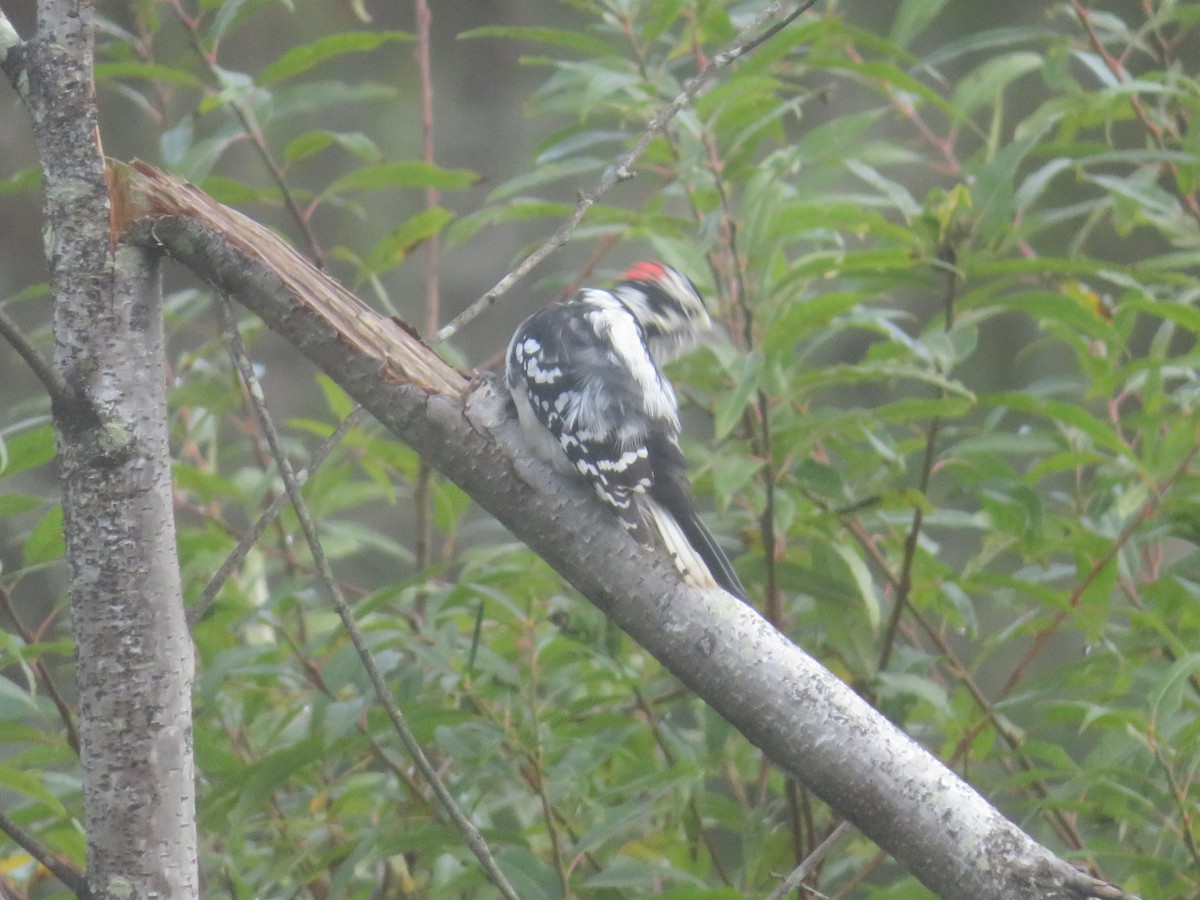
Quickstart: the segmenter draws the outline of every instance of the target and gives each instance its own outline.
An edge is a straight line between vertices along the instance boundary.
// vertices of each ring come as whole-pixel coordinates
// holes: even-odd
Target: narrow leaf
[[[97,63],[94,68],[94,77],[97,82],[113,81],[121,79],[142,79],[161,82],[169,82],[197,88],[202,86],[202,82],[195,76],[188,72],[166,66],[130,60],[121,62]]]
[[[352,190],[375,190],[388,187],[434,188],[441,189],[465,189],[476,183],[480,178],[475,172],[463,169],[450,170],[428,163],[416,161],[403,161],[367,166],[350,173],[335,181],[326,192],[334,194]]]
[[[991,106],[1009,84],[1017,78],[1044,65],[1042,55],[1026,51],[1020,51],[989,59],[960,81],[955,92],[954,105],[964,113],[968,114],[983,106]]]
[[[388,42],[395,41],[408,41],[413,39],[409,33],[398,31],[379,32],[350,32],[323,37],[310,44],[294,48],[266,67],[259,76],[259,83],[266,85],[293,77],[322,63],[349,53],[371,51]]]
[[[891,40],[900,46],[906,47],[912,39],[925,29],[946,5],[947,0],[903,0],[895,18],[890,36]]]
[[[545,27],[485,26],[461,33],[458,37],[462,40],[497,37],[502,37],[561,47],[577,51],[588,56],[616,56],[621,54],[605,41],[577,31]]]
[[[65,542],[63,534],[63,516],[61,507],[55,506],[48,511],[34,528],[25,544],[24,551],[24,562],[26,566],[34,566],[60,558],[65,550]]]
[[[727,436],[740,419],[743,411],[751,396],[758,389],[762,358],[759,353],[751,353],[745,358],[741,375],[735,388],[724,395],[716,411],[714,426],[715,436],[719,440]]]
[[[367,255],[365,262],[371,273],[378,274],[400,263],[412,248],[431,237],[443,228],[454,217],[451,212],[441,207],[432,207],[424,210],[408,220],[377,243]]]
[[[834,544],[834,548],[848,568],[859,594],[863,602],[869,624],[873,632],[877,630],[881,621],[881,613],[878,599],[869,570],[863,560],[854,549],[839,542]]]

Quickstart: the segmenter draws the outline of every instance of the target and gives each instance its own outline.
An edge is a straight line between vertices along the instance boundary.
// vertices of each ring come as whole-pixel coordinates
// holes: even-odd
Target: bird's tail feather
[[[679,519],[651,497],[642,497],[641,504],[648,520],[652,521],[666,548],[672,555],[679,569],[689,583],[702,588],[721,588],[744,602],[748,602],[746,592],[728,558],[704,524],[693,510]]]

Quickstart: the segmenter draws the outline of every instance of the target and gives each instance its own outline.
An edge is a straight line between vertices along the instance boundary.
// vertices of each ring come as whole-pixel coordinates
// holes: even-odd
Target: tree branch
[[[75,401],[75,396],[61,376],[50,364],[45,361],[34,346],[25,336],[18,325],[7,313],[0,309],[0,334],[16,351],[30,368],[46,390],[53,404],[69,408]]]
[[[132,247],[118,248],[98,128],[93,79],[94,3],[78,0],[38,0],[38,32],[22,45],[7,19],[0,18],[0,65],[15,85],[30,114],[41,169],[46,250],[54,307],[54,369],[69,391],[52,379],[53,407],[76,662],[84,826],[87,842],[87,889],[98,895],[198,897],[191,708],[192,650],[183,615],[171,495],[162,304],[158,256]]]
[[[35,839],[0,811],[0,831],[7,835],[10,839],[28,853],[77,896],[78,900],[88,900],[91,896],[84,874],[73,867],[64,863],[51,853]]]
[[[948,900],[997,900],[1035,896],[1050,900],[1126,897],[1120,890],[1089,877],[1033,841],[956,776],[748,607],[723,592],[697,590],[681,582],[669,561],[647,553],[610,516],[600,515],[594,494],[575,480],[559,476],[527,454],[505,393],[487,378],[468,388],[466,380],[392,320],[382,318],[287,249],[270,233],[180,181],[137,163],[130,181],[146,217],[131,228],[126,239],[143,246],[161,246],[202,277],[248,306],[380,420],[558,570],[591,601],[783,769],[788,770],[937,893]]]

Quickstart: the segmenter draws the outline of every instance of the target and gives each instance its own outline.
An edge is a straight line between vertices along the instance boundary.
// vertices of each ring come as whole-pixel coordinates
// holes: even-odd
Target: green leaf
[[[1200,671],[1200,652],[1193,652],[1176,660],[1171,666],[1167,674],[1161,681],[1150,702],[1150,711],[1157,721],[1177,714],[1182,706],[1184,693],[1189,687],[1194,675]]]
[[[894,20],[890,35],[892,41],[902,47],[907,47],[911,40],[925,29],[946,5],[947,0],[903,0]]]
[[[237,788],[237,804],[250,809],[260,808],[276,790],[303,773],[320,759],[322,747],[320,739],[311,738],[299,742],[292,746],[270,753],[257,761],[247,765],[240,779],[240,787],[234,785],[234,779],[227,779],[226,786],[231,789]]]
[[[383,31],[379,32],[349,32],[322,37],[312,43],[294,48],[264,68],[259,77],[259,83],[267,85],[293,77],[318,65],[346,54],[374,50],[388,42],[413,40],[412,35],[401,31]]]
[[[606,42],[581,32],[547,27],[497,26],[485,26],[463,32],[458,35],[459,40],[501,37],[573,49],[587,56],[622,56],[621,52]]]
[[[365,258],[365,265],[372,274],[378,274],[399,264],[413,248],[436,234],[452,220],[453,214],[444,208],[436,206],[424,210],[408,220],[374,245]]]
[[[1049,33],[1037,27],[1002,27],[967,34],[946,44],[934,51],[924,58],[924,63],[929,66],[939,66],[963,56],[1002,47],[1025,46],[1035,41],[1046,41]],[[913,1],[919,4],[920,0]]]
[[[45,785],[43,772],[20,770],[8,765],[0,765],[0,787],[25,795],[45,806],[56,815],[66,816],[67,812],[62,803]]]
[[[864,299],[864,295],[858,292],[828,292],[809,298],[794,300],[788,303],[783,311],[767,329],[763,346],[771,355],[789,349],[797,342],[807,336],[815,329],[826,326],[841,314],[857,307]]]
[[[741,361],[741,371],[737,384],[733,390],[725,393],[716,410],[714,425],[715,439],[720,440],[727,436],[739,421],[748,402],[759,386],[759,381],[762,365],[762,355],[753,351]]]
[[[305,133],[289,142],[284,153],[285,162],[290,165],[310,157],[335,144],[363,160],[374,163],[382,159],[382,154],[372,139],[360,132],[335,132],[320,130]]]
[[[516,892],[524,900],[552,900],[562,897],[562,891],[556,875],[549,865],[522,847],[504,846],[495,853],[496,859]]]
[[[210,45],[218,44],[235,23],[244,22],[254,5],[247,0],[202,0],[202,6],[207,12],[215,8],[217,12],[206,35],[207,41]]]
[[[862,600],[868,623],[873,632],[878,630],[881,622],[881,613],[878,597],[868,567],[856,549],[839,541],[833,544],[834,549],[848,568],[859,595]]]
[[[219,202],[227,205],[240,206],[271,200],[277,200],[280,195],[278,189],[274,188],[257,189],[234,179],[221,176],[209,176],[200,181],[200,187],[207,193]]]
[[[1183,326],[1195,335],[1200,335],[1200,310],[1186,302],[1173,302],[1158,300],[1150,300],[1143,298],[1128,298],[1121,301],[1121,311],[1134,310]]]
[[[1068,402],[1016,392],[1002,392],[984,397],[983,401],[990,406],[1001,406],[1042,416],[1059,425],[1075,429],[1087,437],[1093,445],[1125,458],[1133,458],[1130,449],[1113,430],[1111,426],[1092,415],[1078,405]]]
[[[448,236],[453,243],[462,243],[470,239],[485,227],[495,224],[551,217],[564,217],[570,215],[574,207],[567,204],[526,199],[516,199],[504,205],[484,208],[460,219],[450,228]]]
[[[40,426],[20,431],[10,437],[0,434],[0,477],[16,474],[45,464],[55,457],[55,446],[52,425],[46,424]]]
[[[451,170],[421,161],[402,161],[365,166],[336,180],[327,190],[326,194],[335,194],[355,190],[375,190],[391,187],[453,189],[466,189],[478,182],[479,176],[473,171],[461,169]]]
[[[41,172],[39,167],[33,166],[17,171],[6,179],[0,182],[0,196],[21,193],[28,190],[33,190],[40,186],[41,180]]]
[[[394,86],[367,81],[351,84],[333,81],[306,81],[291,87],[277,89],[271,105],[271,121],[284,121],[299,117],[312,116],[334,110],[342,113],[355,104],[394,101],[398,93]]]
[[[948,699],[944,688],[929,678],[912,673],[883,671],[877,674],[880,690],[880,698],[913,697],[924,700],[939,713],[945,713],[950,711]]]
[[[163,82],[169,82],[197,88],[202,87],[202,82],[195,76],[190,73],[167,66],[131,60],[119,62],[97,63],[94,68],[94,77],[97,82],[111,81],[121,79],[142,79]]]
[[[65,543],[63,533],[63,515],[61,506],[55,506],[46,512],[26,540],[24,548],[24,565],[30,567],[55,560],[62,556],[65,550]]]
[[[955,107],[963,113],[968,114],[983,106],[992,106],[1011,82],[1025,74],[1040,68],[1044,65],[1044,58],[1039,54],[1026,51],[1017,51],[1002,56],[989,59],[959,81],[953,100]]]
[[[330,412],[340,420],[346,418],[355,407],[355,403],[340,386],[326,375],[317,373],[317,383],[323,394]]]
[[[885,177],[875,169],[857,160],[850,159],[845,162],[848,169],[861,179],[877,189],[906,220],[911,220],[922,212],[922,208],[903,185]]]
[[[0,494],[0,517],[14,516],[37,508],[44,503],[43,499],[31,495],[11,493],[7,494]]]
[[[1016,175],[1021,162],[1037,143],[1036,136],[1010,142],[974,172],[976,182],[971,192],[975,208],[980,211],[977,228],[986,239],[999,241],[1010,237],[1012,232],[1012,220],[1015,213]]]

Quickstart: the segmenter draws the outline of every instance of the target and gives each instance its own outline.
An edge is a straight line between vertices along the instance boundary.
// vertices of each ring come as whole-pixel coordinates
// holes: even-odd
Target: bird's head
[[[698,344],[713,324],[700,294],[690,279],[674,269],[658,262],[640,262],[628,269],[613,288],[613,293],[633,314],[644,330],[651,354],[660,366]]]

